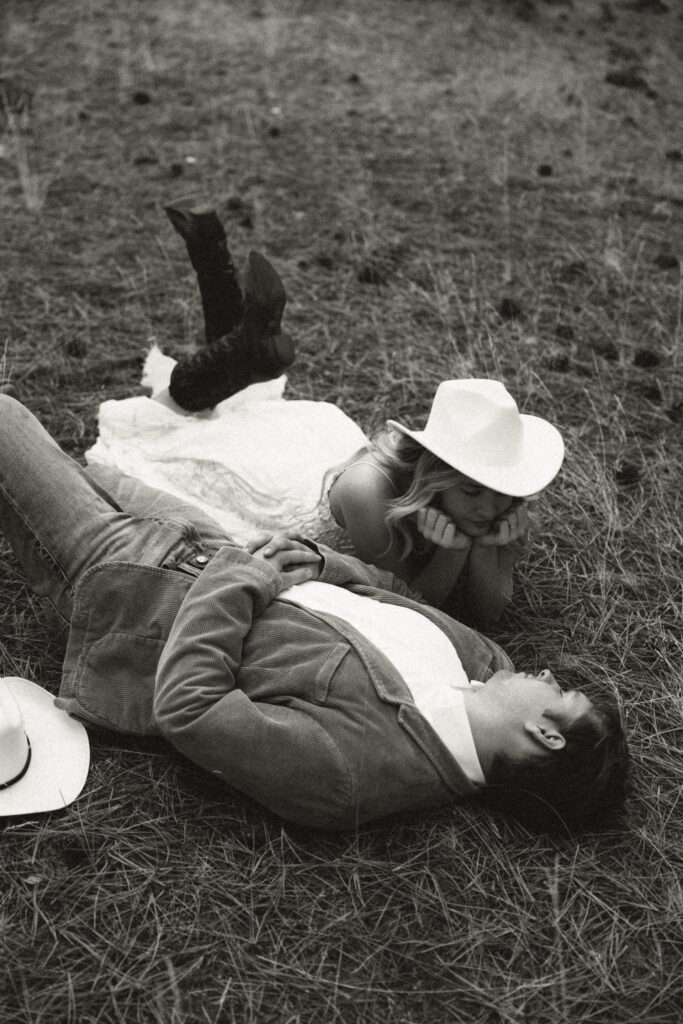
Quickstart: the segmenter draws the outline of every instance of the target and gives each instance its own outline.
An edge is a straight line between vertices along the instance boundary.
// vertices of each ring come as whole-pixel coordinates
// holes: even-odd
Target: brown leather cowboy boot
[[[286,298],[284,286],[271,264],[260,254],[253,252],[249,255],[245,279],[244,318],[242,324],[225,337],[221,337],[191,356],[179,361],[172,371],[169,388],[170,397],[186,411],[196,412],[212,408],[250,384],[278,377],[294,361],[296,350],[292,337],[280,330]]]
[[[189,257],[197,276],[203,311],[206,342],[210,344],[220,338],[231,333],[241,322],[243,317],[243,299],[236,271],[227,244],[225,231],[215,211],[208,206],[187,210],[180,207],[166,206],[165,210],[173,226],[185,241]]]
[[[180,407],[189,412],[197,412],[211,408],[244,388],[250,383],[251,362],[242,329],[238,328],[231,336],[218,339],[211,345],[201,348],[194,354],[179,360],[171,373],[169,385],[169,395]]]
[[[262,339],[258,344],[249,345],[241,327],[230,336],[219,339],[212,345],[202,348],[193,355],[178,361],[171,374],[169,389],[170,396],[180,407],[189,412],[197,412],[212,408],[251,384],[277,378],[295,359],[295,345],[290,335],[282,333]]]

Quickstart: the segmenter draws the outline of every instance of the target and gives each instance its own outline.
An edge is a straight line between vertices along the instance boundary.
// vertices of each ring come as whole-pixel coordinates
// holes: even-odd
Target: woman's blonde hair
[[[371,441],[368,451],[373,454],[381,468],[392,478],[397,492],[397,497],[389,501],[385,520],[391,535],[391,542],[401,544],[401,557],[405,558],[424,547],[425,542],[417,530],[414,521],[415,512],[433,503],[437,495],[453,486],[454,482],[461,474],[412,438],[397,431],[385,429],[377,434]]]
[[[367,454],[372,455],[394,486],[397,496],[388,502],[385,520],[391,536],[385,552],[394,544],[400,545],[400,558],[407,558],[411,553],[422,551],[427,544],[417,530],[413,517],[417,511],[431,504],[436,495],[452,486],[455,480],[463,475],[433,454],[417,441],[397,431],[385,429],[374,436],[368,445],[357,452],[342,464],[329,469],[323,480],[321,497],[322,501],[332,484],[344,470]]]

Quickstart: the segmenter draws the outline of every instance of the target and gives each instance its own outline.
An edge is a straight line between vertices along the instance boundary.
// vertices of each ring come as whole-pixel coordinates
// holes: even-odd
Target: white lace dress
[[[273,381],[252,385],[201,416],[185,416],[146,396],[104,401],[99,408],[99,438],[86,455],[86,462],[108,465],[199,506],[242,544],[259,532],[297,529],[309,536],[337,546],[342,534],[331,517],[326,496],[321,494],[326,471],[349,458],[368,442],[364,432],[336,406],[325,402],[284,399],[285,376]],[[167,387],[174,361],[154,346],[147,358],[141,382],[157,394]]]

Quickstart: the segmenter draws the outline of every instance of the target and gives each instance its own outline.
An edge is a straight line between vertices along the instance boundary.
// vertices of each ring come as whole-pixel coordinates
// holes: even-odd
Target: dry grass
[[[150,336],[171,352],[191,343],[201,325],[190,268],[161,208],[181,195],[206,195],[220,208],[235,252],[263,249],[279,267],[290,295],[286,320],[302,346],[290,383],[291,395],[335,400],[369,430],[389,415],[419,423],[440,378],[474,373],[502,377],[525,408],[554,418],[568,439],[566,468],[538,507],[537,544],[521,570],[515,607],[497,634],[522,667],[551,665],[595,695],[615,695],[627,719],[634,764],[634,793],[624,830],[577,839],[538,839],[474,806],[379,823],[355,835],[327,837],[286,826],[235,794],[225,793],[163,746],[94,735],[91,775],[83,797],[62,814],[4,822],[0,852],[0,1018],[4,1024],[175,1022],[400,1022],[677,1024],[681,1003],[681,508],[681,207],[681,16],[656,4],[508,2],[266,0],[54,1],[48,4],[5,0],[0,13],[1,73],[23,77],[36,94],[28,128],[6,125],[0,164],[2,372],[69,451],[79,456],[95,438],[98,402],[134,391]],[[2,670],[57,688],[61,650],[5,553],[0,598]],[[631,69],[646,83],[636,89],[609,85],[606,73]],[[520,315],[501,317],[502,300],[515,300]]]

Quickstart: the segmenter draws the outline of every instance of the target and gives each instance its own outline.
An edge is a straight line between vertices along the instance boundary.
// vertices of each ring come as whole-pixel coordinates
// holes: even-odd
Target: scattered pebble
[[[515,13],[517,17],[524,21],[531,21],[535,19],[537,15],[537,9],[533,0],[517,0],[515,7]]]
[[[63,847],[55,851],[64,864],[65,868],[72,869],[90,861],[90,854],[87,850],[76,844],[72,844]]]
[[[566,373],[570,368],[570,362],[569,357],[565,354],[551,357],[546,364],[547,368],[551,371],[562,373]]]
[[[615,62],[628,63],[632,66],[637,65],[640,60],[641,55],[638,51],[616,40],[609,40],[608,44],[609,54],[609,60]]]
[[[619,87],[633,89],[640,89],[646,91],[651,91],[648,83],[645,79],[640,71],[634,68],[628,68],[618,71],[608,72],[605,76],[605,82]]]
[[[252,230],[254,226],[254,217],[252,208],[250,203],[236,194],[229,197],[226,203],[227,209],[234,214],[240,214],[238,221],[239,225],[248,230]]]
[[[362,284],[370,284],[378,286],[386,284],[386,276],[377,266],[370,264],[366,264],[360,268],[357,274],[357,280]]]
[[[631,0],[631,2],[625,4],[624,7],[644,13],[664,14],[669,12],[669,6],[662,0]]]
[[[517,301],[509,297],[504,297],[501,301],[498,307],[498,313],[503,319],[508,320],[518,319],[522,317],[523,313],[522,308]]]
[[[76,337],[68,340],[64,346],[66,352],[70,357],[80,359],[84,358],[88,352],[88,347],[84,339]]]
[[[641,387],[641,395],[647,400],[657,404],[661,403],[662,399],[662,394],[660,386],[656,383],[652,384]]]
[[[640,479],[641,475],[641,471],[640,467],[633,463],[625,462],[615,470],[615,479],[618,484],[625,487],[635,485]]]
[[[570,282],[582,279],[588,276],[588,269],[585,261],[577,260],[563,265],[559,270],[559,279],[565,282]]]
[[[677,269],[680,264],[680,260],[675,254],[667,252],[660,252],[653,260],[654,265],[663,270]]]
[[[640,349],[635,354],[633,361],[633,365],[643,368],[650,368],[659,365],[661,361],[660,356],[656,353],[649,349]]]
[[[589,340],[589,345],[592,350],[606,360],[612,362],[616,362],[619,357],[619,350],[613,341],[609,339],[598,338],[594,340]]]

